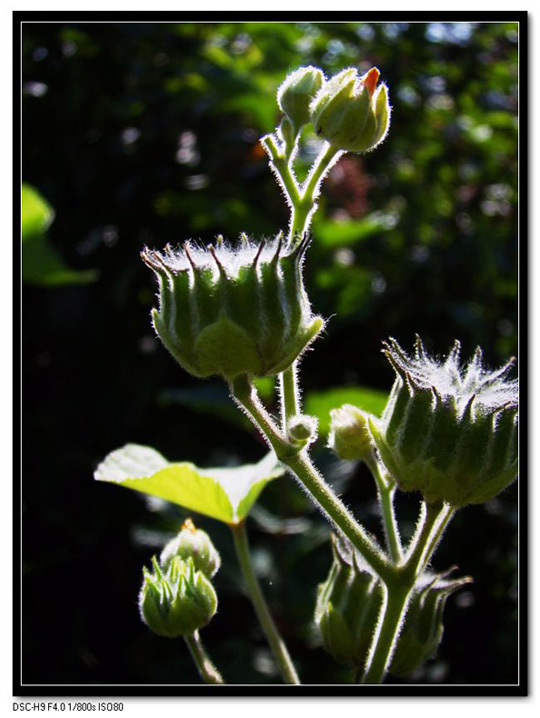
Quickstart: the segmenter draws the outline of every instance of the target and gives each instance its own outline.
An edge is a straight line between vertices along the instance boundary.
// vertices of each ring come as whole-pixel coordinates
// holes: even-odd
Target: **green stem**
[[[371,651],[366,663],[366,667],[361,683],[366,684],[378,684],[382,683],[389,667],[394,649],[406,610],[411,591],[409,587],[392,587],[385,587],[385,600],[379,623],[377,627]]]
[[[286,433],[288,423],[291,418],[300,414],[300,404],[299,393],[297,383],[296,366],[296,362],[279,375],[282,416],[282,430]]]
[[[300,452],[283,437],[264,408],[249,377],[242,376],[231,382],[231,392],[236,401],[242,406],[268,442],[279,460],[288,467],[330,520],[338,527],[353,544],[383,581],[395,575],[395,569],[381,550],[369,536],[362,526],[357,523],[352,515],[319,474],[305,451]]]
[[[408,602],[418,578],[426,568],[449,522],[454,514],[454,509],[447,504],[437,503],[423,504],[420,517],[415,535],[412,540],[405,563],[385,583],[385,602],[382,609],[379,624],[376,630],[362,683],[381,683],[384,679],[391,662],[391,658],[397,641],[406,612]]]
[[[195,663],[204,682],[208,684],[225,684],[223,678],[210,659],[203,646],[198,631],[196,631],[192,634],[184,637]]]
[[[394,483],[388,480],[382,475],[380,465],[372,451],[366,462],[377,484],[378,494],[387,546],[393,561],[398,565],[402,560],[403,554],[398,525],[394,508],[394,499],[396,488]]]
[[[269,610],[252,565],[245,523],[241,522],[231,526],[237,556],[252,603],[262,628],[266,636],[285,682],[289,684],[301,684],[286,647],[278,632]]]
[[[343,153],[326,143],[312,167],[308,176],[299,190],[294,179],[297,190],[296,196],[291,198],[292,210],[289,231],[289,241],[298,236],[303,237],[308,230],[311,219],[317,208],[316,200],[319,193],[320,184],[324,176]],[[286,172],[290,169],[286,166]]]
[[[456,511],[449,505],[442,502],[423,503],[421,517],[415,535],[411,541],[406,562],[407,570],[416,578],[425,568],[428,564],[448,524]]]

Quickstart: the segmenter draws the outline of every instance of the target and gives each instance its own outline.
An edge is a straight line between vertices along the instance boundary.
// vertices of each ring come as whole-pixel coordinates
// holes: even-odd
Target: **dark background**
[[[287,226],[287,212],[257,139],[280,121],[274,92],[289,70],[313,63],[330,75],[347,66],[378,67],[389,86],[393,115],[389,138],[375,153],[342,158],[325,183],[306,265],[306,282],[314,310],[332,320],[301,366],[305,393],[356,384],[389,391],[393,376],[379,348],[390,334],[410,349],[417,331],[435,354],[445,353],[458,336],[468,357],[479,343],[492,367],[517,353],[517,24],[513,23],[100,23],[28,23],[22,29],[23,180],[38,190],[56,212],[43,244],[66,271],[54,276],[25,244],[23,295],[23,493],[22,682],[47,684],[186,683],[199,681],[183,643],[155,637],[139,620],[136,602],[143,568],[184,519],[181,508],[150,503],[134,493],[93,482],[93,471],[106,454],[130,441],[152,446],[169,458],[213,466],[259,460],[264,450],[259,437],[235,414],[219,381],[198,382],[179,369],[153,336],[148,317],[155,295],[154,278],[139,259],[139,250],[197,237],[208,243],[219,232],[233,239],[241,232],[268,236]],[[454,564],[476,581],[449,601],[440,655],[411,679],[411,683],[498,684],[517,682],[517,493],[515,485],[490,503],[460,511],[434,562],[439,570]],[[349,677],[320,647],[311,625],[316,589],[330,568],[328,526],[289,477],[267,487],[249,521],[256,566],[277,621],[305,683],[340,683]],[[271,683],[279,680],[247,600],[241,591],[230,537],[225,527],[196,516],[222,552],[223,566],[215,580],[220,602],[219,614],[202,634],[208,649],[229,682]],[[335,462],[320,440],[315,458],[358,517],[374,532],[379,528],[372,483],[360,467]],[[397,504],[405,535],[413,528],[418,497],[407,495]]]

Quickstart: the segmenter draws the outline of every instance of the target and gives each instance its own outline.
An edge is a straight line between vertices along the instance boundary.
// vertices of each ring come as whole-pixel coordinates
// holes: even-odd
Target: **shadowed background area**
[[[468,358],[480,343],[490,366],[497,367],[517,352],[517,25],[494,23],[383,23],[78,24],[53,22],[23,24],[23,178],[40,220],[25,237],[23,248],[23,510],[22,681],[31,684],[191,683],[199,680],[183,643],[154,636],[140,621],[136,604],[143,568],[186,518],[181,510],[93,480],[93,471],[106,454],[128,442],[153,446],[171,460],[189,460],[206,467],[259,461],[265,446],[229,401],[223,382],[195,380],[179,369],[154,336],[149,319],[156,292],[154,277],[138,258],[143,245],[158,248],[192,238],[211,243],[219,232],[234,240],[242,230],[255,237],[286,229],[289,214],[257,139],[280,121],[274,93],[288,71],[312,63],[330,75],[350,65],[365,71],[375,64],[389,87],[393,116],[388,140],[371,154],[344,157],[326,180],[305,267],[306,285],[315,311],[331,320],[302,363],[302,381],[308,410],[326,411],[348,400],[347,386],[389,391],[393,375],[380,350],[382,340],[392,335],[408,350],[419,333],[432,353],[444,354],[458,337]],[[517,493],[515,484],[491,503],[459,511],[433,564],[441,571],[454,564],[476,581],[449,600],[441,652],[410,680],[414,683],[515,683],[517,679]],[[248,521],[256,568],[274,614],[305,683],[348,681],[348,672],[325,653],[311,624],[317,585],[326,577],[331,561],[327,524],[289,477],[267,486]],[[279,683],[271,656],[240,585],[231,538],[223,525],[194,516],[218,546],[224,563],[215,580],[220,612],[202,634],[208,649],[228,682]],[[362,467],[333,459],[321,438],[314,456],[346,503],[371,531],[380,530],[373,484]],[[413,532],[418,497],[404,494],[397,503],[404,535]],[[276,403],[270,387],[265,386],[267,401]]]

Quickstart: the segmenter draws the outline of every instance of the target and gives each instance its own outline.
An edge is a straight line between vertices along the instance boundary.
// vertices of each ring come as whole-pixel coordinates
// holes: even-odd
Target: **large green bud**
[[[155,557],[152,559],[154,574],[143,568],[144,579],[139,599],[139,606],[142,619],[152,631],[161,636],[173,638],[180,636],[188,636],[208,624],[217,609],[217,598],[214,588],[206,576],[200,571],[196,571],[192,557],[185,561],[178,557],[173,558],[167,571],[162,570]]]
[[[421,666],[436,654],[442,639],[444,630],[443,621],[443,614],[446,602],[449,596],[464,585],[472,581],[469,577],[451,580],[447,580],[448,573],[437,575],[425,574],[418,583],[408,609],[405,621],[391,663],[390,672],[397,677],[405,677]]]
[[[389,129],[391,109],[389,104],[387,87],[383,84],[377,85],[380,74],[378,68],[373,68],[360,78],[356,69],[350,68],[339,73],[323,85],[313,100],[311,107],[311,115],[314,128],[317,135],[326,140],[338,150],[363,153],[373,149],[384,140]]]
[[[197,529],[191,519],[186,519],[178,535],[166,544],[160,556],[160,565],[167,572],[173,560],[177,556],[185,561],[191,558],[196,571],[201,571],[207,578],[212,578],[219,569],[221,562],[220,556],[207,533],[201,529]]]
[[[370,420],[370,429],[382,460],[403,491],[420,491],[427,502],[444,501],[456,507],[488,501],[510,484],[517,477],[518,381],[505,379],[514,361],[495,371],[489,371],[482,366],[482,351],[478,348],[468,365],[461,367],[459,359],[460,345],[457,341],[445,361],[441,362],[427,355],[418,337],[414,356],[408,356],[393,338],[386,344],[384,351],[396,372],[396,380],[381,420]]]
[[[314,97],[323,84],[325,79],[323,73],[320,69],[310,66],[302,67],[290,74],[280,86],[277,93],[278,104],[283,113],[288,117],[294,129],[295,136],[302,126],[310,122],[310,105]]]
[[[143,261],[158,275],[160,308],[152,312],[154,327],[164,345],[185,370],[198,377],[221,376],[230,382],[243,374],[258,376],[275,375],[287,369],[312,341],[324,325],[323,318],[313,315],[303,286],[302,265],[309,238],[293,245],[285,243],[281,235],[271,241],[253,244],[243,235],[240,248],[234,249],[219,239],[216,247],[200,248],[187,242],[176,251],[169,246],[162,252],[145,249],[142,253]]]
[[[320,632],[325,648],[341,663],[358,666],[364,666],[371,643],[382,600],[382,588],[376,576],[371,573],[358,554],[346,540],[332,536],[332,541],[334,560],[327,580],[319,586],[315,615],[315,622]]]

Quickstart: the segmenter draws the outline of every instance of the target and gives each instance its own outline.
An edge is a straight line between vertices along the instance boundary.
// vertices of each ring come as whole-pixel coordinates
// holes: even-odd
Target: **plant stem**
[[[289,420],[300,413],[300,408],[299,393],[297,385],[296,372],[296,362],[279,375],[282,416],[282,429],[285,434]]]
[[[270,613],[252,565],[245,523],[243,521],[237,524],[231,525],[237,557],[243,574],[252,603],[262,628],[268,640],[284,681],[289,684],[301,684],[289,654]]]
[[[195,663],[204,682],[208,684],[225,684],[223,678],[210,659],[203,646],[198,631],[196,631],[192,634],[184,637]]]
[[[302,485],[308,491],[324,513],[353,544],[383,581],[394,576],[395,572],[394,567],[376,544],[369,536],[362,526],[358,524],[344,505],[320,475],[312,463],[306,450],[300,452],[286,440],[275,425],[264,408],[249,377],[241,375],[231,383],[231,392],[236,401],[243,407],[276,454],[277,458],[290,469]]]
[[[406,564],[412,575],[417,576],[423,571],[429,562],[448,524],[455,513],[454,509],[450,505],[440,502],[424,503],[418,527],[409,547]]]
[[[373,451],[366,462],[377,484],[378,494],[387,545],[392,559],[396,564],[400,563],[403,557],[400,535],[394,508],[395,484],[384,477],[381,472],[381,467],[375,456]]]
[[[418,578],[426,568],[455,510],[447,504],[439,502],[427,504],[423,503],[419,523],[409,549],[405,564],[385,582],[385,600],[368,659],[362,683],[381,683],[390,665],[392,656],[407,609],[408,602]]]
[[[302,237],[307,231],[313,215],[317,208],[316,200],[319,192],[320,184],[325,175],[344,152],[336,149],[326,142],[312,167],[308,176],[302,186],[296,190],[295,195],[290,196],[292,208],[289,231],[289,241],[298,236]],[[283,178],[283,184],[290,184],[290,180]],[[285,175],[289,172],[289,165],[285,165]],[[296,180],[291,178],[296,186]]]
[[[405,613],[411,591],[408,587],[385,586],[385,600],[380,619],[375,635],[371,650],[366,663],[366,668],[361,683],[366,684],[379,684],[383,682],[391,659]]]

